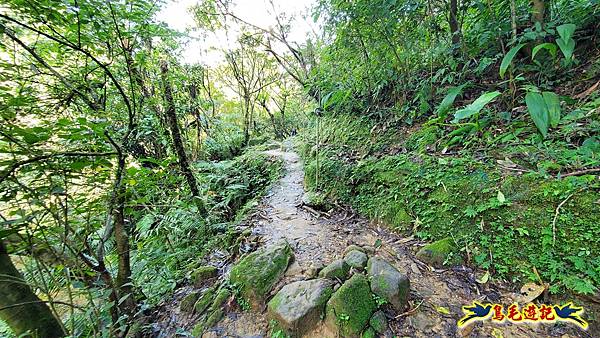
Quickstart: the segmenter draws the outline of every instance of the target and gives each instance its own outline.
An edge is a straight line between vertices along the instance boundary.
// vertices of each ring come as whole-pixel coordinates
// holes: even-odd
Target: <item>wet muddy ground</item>
[[[351,244],[368,245],[372,246],[377,242],[382,242],[375,253],[391,261],[398,269],[408,275],[411,283],[410,308],[407,312],[399,314],[383,306],[390,323],[389,337],[592,337],[597,336],[591,330],[583,331],[570,325],[558,324],[519,325],[515,324],[496,324],[489,322],[478,322],[458,330],[456,323],[463,316],[462,307],[476,301],[510,305],[520,296],[508,291],[499,285],[477,283],[482,274],[465,267],[441,270],[427,266],[415,258],[415,252],[424,244],[410,237],[402,237],[375,223],[371,223],[350,211],[341,210],[328,215],[318,215],[313,211],[302,207],[304,173],[299,156],[288,147],[267,151],[269,155],[281,158],[285,161],[285,175],[264,199],[257,213],[246,222],[245,226],[252,230],[253,243],[268,244],[284,237],[291,243],[294,250],[295,259],[277,289],[290,282],[304,279],[311,268],[326,264],[343,256],[344,249]],[[245,312],[233,303],[229,305],[224,319],[202,337],[268,337],[268,322],[264,313]],[[179,313],[177,301],[191,290],[189,286],[178,290],[171,301],[171,305],[165,304],[157,329],[157,337],[168,337],[176,335],[176,328],[191,330],[197,318]],[[324,328],[320,327],[307,335],[311,337],[329,337]],[[230,262],[224,262],[222,267],[226,275]],[[215,260],[220,257],[216,252]]]

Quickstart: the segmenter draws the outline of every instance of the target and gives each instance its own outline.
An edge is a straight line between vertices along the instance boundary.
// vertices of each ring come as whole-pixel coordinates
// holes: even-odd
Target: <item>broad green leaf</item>
[[[502,61],[500,67],[500,71],[499,73],[501,78],[504,78],[504,74],[505,74],[512,61],[520,49],[524,47],[526,45],[524,44],[519,44],[511,49],[505,56]]]
[[[438,116],[446,115],[446,114],[453,104],[457,96],[460,95],[462,91],[467,84],[465,84],[458,86],[449,88],[447,95],[445,96],[443,100],[440,104],[437,109],[437,112]]]
[[[500,203],[504,203],[506,200],[504,194],[500,191],[498,191],[497,196],[497,198]]]
[[[478,114],[482,110],[484,106],[493,101],[497,96],[502,95],[498,90],[493,92],[487,92],[483,94],[477,99],[475,101],[464,108],[459,110],[455,114],[455,119],[451,122],[456,123],[461,120],[472,116]]]
[[[556,128],[560,120],[561,110],[560,101],[558,95],[552,92],[543,92],[542,95],[546,105],[548,113],[549,122],[552,128]]]
[[[560,38],[556,40],[556,42],[560,48],[567,62],[570,62],[571,59],[575,48],[575,41],[571,39],[569,40],[565,40]]]
[[[548,131],[549,121],[547,109],[544,99],[541,94],[532,92],[528,92],[525,99],[528,110],[536,126],[545,139]]]
[[[576,29],[576,25],[574,24],[565,24],[556,27],[557,33],[558,31],[560,37],[564,40],[570,40],[574,33]]]
[[[551,43],[544,43],[537,45],[532,51],[532,60],[536,58],[535,57],[540,50],[545,49],[553,56],[551,57],[556,57],[557,50],[557,46],[555,44]]]

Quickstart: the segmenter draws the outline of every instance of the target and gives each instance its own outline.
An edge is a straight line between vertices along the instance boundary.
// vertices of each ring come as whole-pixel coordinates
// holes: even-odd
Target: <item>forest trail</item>
[[[320,217],[302,207],[304,173],[301,160],[287,142],[278,149],[266,151],[269,155],[281,158],[285,163],[285,174],[264,198],[258,211],[244,224],[251,229],[255,243],[269,244],[283,238],[287,239],[294,251],[295,259],[278,285],[271,294],[275,294],[282,286],[294,281],[307,279],[307,271],[313,266],[326,265],[336,259],[343,258],[343,251],[350,244],[373,246],[378,239],[382,242],[375,255],[385,258],[410,278],[411,290],[409,299],[410,309],[407,313],[399,314],[383,307],[390,323],[389,337],[546,337],[588,337],[586,332],[566,326],[538,325],[539,326],[485,323],[477,322],[463,329],[458,329],[456,323],[462,316],[462,307],[476,301],[511,305],[519,295],[505,290],[497,285],[478,283],[476,273],[468,267],[459,267],[451,269],[434,269],[415,258],[415,252],[423,243],[411,237],[402,237],[377,224],[368,221],[349,211],[342,211]],[[264,312],[243,311],[236,306],[227,306],[225,317],[215,326],[204,333],[202,337],[240,337],[249,338],[268,337],[269,324]],[[195,318],[171,313],[169,319],[171,328],[183,326],[191,330]],[[310,337],[331,337],[322,325],[306,336]],[[222,266],[226,276],[231,265]],[[165,337],[165,331],[161,330],[160,337]],[[179,291],[174,298],[182,298]]]

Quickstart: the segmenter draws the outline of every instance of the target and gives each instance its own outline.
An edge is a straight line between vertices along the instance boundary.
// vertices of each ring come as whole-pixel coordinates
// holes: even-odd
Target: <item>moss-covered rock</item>
[[[204,327],[204,323],[202,322],[195,324],[191,332],[191,335],[198,338],[201,337],[205,329]]]
[[[386,317],[383,311],[376,311],[371,318],[369,322],[371,328],[372,328],[378,333],[382,334],[387,330],[388,326],[388,322]]]
[[[451,237],[447,237],[440,240],[426,245],[418,251],[416,257],[427,264],[440,268],[444,266],[444,262],[448,266],[459,265],[463,263],[462,257],[456,252],[456,246],[453,239]]]
[[[204,328],[207,329],[212,327],[218,323],[223,317],[224,316],[224,312],[222,308],[218,308],[209,313],[209,314],[204,323]]]
[[[401,311],[405,308],[408,298],[410,285],[408,277],[400,272],[393,266],[382,258],[377,257],[373,257],[369,259],[367,266],[367,270],[371,283],[371,289],[373,293],[389,302],[397,311]]]
[[[208,279],[216,277],[218,274],[218,268],[213,266],[201,266],[192,272],[191,276],[192,280],[195,285],[200,285]]]
[[[352,250],[345,255],[344,260],[349,266],[359,270],[363,270],[367,263],[368,257],[364,252],[356,250]]]
[[[372,327],[368,327],[363,333],[361,337],[362,338],[375,338],[376,336],[376,332]]]
[[[221,288],[217,293],[209,309],[209,312],[213,312],[218,309],[222,308],[222,304],[223,304],[230,298],[232,294],[229,290],[225,288]]]
[[[350,267],[346,261],[342,260],[336,260],[324,268],[319,272],[319,277],[324,278],[344,280],[348,278]]]
[[[355,274],[336,291],[328,302],[326,308],[326,316],[325,321],[328,328],[332,331],[334,335],[342,337],[359,337],[361,333],[368,323],[372,313],[376,310],[377,305],[372,296],[367,278],[362,274]]]
[[[201,292],[193,292],[183,297],[180,303],[180,309],[182,312],[189,313],[193,312],[194,308],[194,305],[199,297],[200,297]]]
[[[360,246],[354,244],[347,246],[343,253],[345,255],[354,250],[366,253],[364,249]]]
[[[320,319],[325,307],[325,305],[333,292],[333,281],[326,279],[313,279],[315,280],[300,281],[289,284],[283,287],[271,300],[268,304],[268,316],[270,320],[274,320],[279,324],[279,328],[284,330],[291,337],[301,336],[315,326]]]
[[[215,295],[215,292],[213,288],[210,288],[203,292],[194,305],[194,312],[197,314],[203,314],[211,304]]]
[[[240,296],[244,298],[254,309],[259,310],[263,308],[266,297],[275,285],[284,274],[289,264],[293,259],[293,253],[291,248],[287,241],[281,241],[276,244],[264,247],[242,258],[232,269],[230,275],[230,282],[238,288],[240,292]]]

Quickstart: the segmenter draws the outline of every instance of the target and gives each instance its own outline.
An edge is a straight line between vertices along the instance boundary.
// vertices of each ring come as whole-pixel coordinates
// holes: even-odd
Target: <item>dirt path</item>
[[[291,265],[279,287],[292,281],[306,279],[306,271],[313,265],[326,264],[342,256],[342,252],[349,244],[372,245],[379,239],[382,243],[375,253],[391,261],[398,269],[408,275],[411,283],[410,305],[413,310],[400,316],[389,309],[385,311],[390,321],[391,337],[464,337],[592,337],[591,333],[563,325],[543,325],[533,326],[506,324],[477,323],[462,330],[457,329],[456,322],[463,315],[461,307],[475,301],[511,304],[519,295],[502,290],[499,286],[477,283],[475,273],[467,267],[444,270],[433,269],[416,259],[414,253],[423,244],[411,238],[404,238],[349,212],[342,211],[327,218],[319,218],[300,207],[304,192],[303,183],[304,174],[300,157],[286,145],[287,149],[270,150],[268,154],[282,158],[285,162],[286,174],[264,199],[257,216],[249,220],[247,224],[260,242],[269,243],[285,237],[293,246],[296,261]],[[223,320],[202,337],[268,337],[268,323],[264,313],[245,312],[235,307],[231,307]],[[309,337],[326,337],[321,328],[317,328]]]

